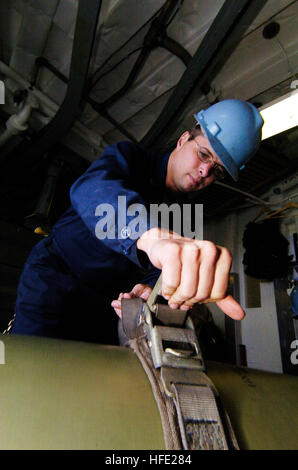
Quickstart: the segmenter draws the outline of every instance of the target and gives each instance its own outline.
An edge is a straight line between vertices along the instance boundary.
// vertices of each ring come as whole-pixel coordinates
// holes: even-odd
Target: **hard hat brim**
[[[232,158],[223,146],[214,135],[210,132],[204,119],[203,113],[201,112],[194,115],[196,120],[201,127],[204,133],[208,140],[210,145],[215,153],[222,163],[224,167],[231,176],[234,181],[238,181],[239,177],[239,172],[237,167]]]

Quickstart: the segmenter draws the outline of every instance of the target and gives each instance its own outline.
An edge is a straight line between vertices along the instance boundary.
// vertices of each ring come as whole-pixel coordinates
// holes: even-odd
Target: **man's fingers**
[[[169,303],[172,308],[178,308],[182,303],[195,295],[199,278],[198,267],[200,255],[200,251],[195,244],[189,244],[182,248],[184,249],[181,252],[181,272],[180,283],[178,287],[173,294],[169,300]]]
[[[124,299],[129,299],[136,298],[140,297],[146,301],[147,301],[152,290],[152,289],[149,285],[141,284],[137,284],[132,290],[131,292],[127,293],[120,293],[117,300],[112,300],[111,305],[114,309],[117,315],[121,318],[121,300]]]
[[[221,299],[226,297],[226,293],[228,288],[229,280],[229,274],[232,263],[232,257],[230,253],[226,248],[222,247],[218,247],[219,253],[220,253],[217,261],[216,268],[214,276],[214,282],[210,297],[213,299]]]
[[[152,289],[149,285],[148,287],[146,287],[140,296],[143,300],[147,301],[152,291]]]
[[[245,313],[240,304],[230,295],[228,295],[223,299],[221,300],[216,302],[217,306],[227,315],[233,319],[236,320],[241,320],[245,317]]]
[[[115,300],[113,301],[112,301],[111,305],[114,309],[116,314],[121,318],[121,300]]]
[[[180,283],[181,271],[181,245],[177,244],[171,244],[167,249],[165,260],[162,264],[162,294],[164,298],[169,299],[173,295]]]
[[[232,296],[226,295],[229,281],[229,274],[232,262],[232,257],[230,253],[226,248],[218,246],[209,241],[193,240],[184,238],[172,239],[162,239],[148,243],[147,239],[140,237],[141,242],[138,247],[146,252],[151,262],[158,268],[162,270],[162,295],[168,300],[169,304],[172,308],[176,308],[187,309],[196,303],[200,302],[205,303],[212,302],[216,302],[221,310],[230,317],[239,320],[245,317],[245,312]]]
[[[192,306],[196,303],[201,302],[210,298],[214,284],[214,280],[215,272],[218,267],[218,261],[221,255],[221,249],[211,242],[203,241],[196,241],[196,243],[185,245],[181,253],[181,260],[182,264],[181,271],[181,278],[179,287],[172,296],[169,302],[176,309],[179,305],[186,309]],[[219,274],[218,279],[222,278]],[[221,297],[225,296],[225,292]]]
[[[223,299],[221,300],[216,302],[217,306],[227,315],[233,319],[236,320],[241,320],[245,317],[245,313],[244,311],[237,301],[230,295],[228,295]],[[121,318],[121,300],[114,300],[111,304],[115,311],[117,315]]]
[[[225,298],[229,281],[229,274],[232,262],[232,257],[230,253],[226,248],[215,245],[209,242],[203,242],[202,248],[201,261],[199,273],[199,278],[198,289],[195,297],[185,302],[185,305],[193,305],[196,303],[207,303]]]
[[[143,284],[136,284],[130,293],[133,297],[140,297],[145,300],[147,300],[152,290],[151,286]]]
[[[138,284],[133,287],[133,288],[130,292],[131,295],[135,297],[139,297],[143,291],[144,287],[144,285],[142,284]]]
[[[211,297],[212,288],[214,284],[215,274],[218,265],[219,251],[218,247],[210,242],[204,242],[204,247],[201,248],[201,260],[199,270],[199,281],[196,292],[194,301],[190,302],[193,304],[196,303],[201,302]]]
[[[124,298],[129,299],[132,297],[130,293],[120,293],[118,299],[111,302],[111,305],[114,309],[117,315],[121,318],[121,300]]]

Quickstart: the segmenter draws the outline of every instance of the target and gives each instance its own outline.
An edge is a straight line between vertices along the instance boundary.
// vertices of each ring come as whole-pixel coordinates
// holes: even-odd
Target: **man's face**
[[[166,182],[166,186],[170,189],[177,192],[191,192],[200,190],[208,186],[216,179],[212,169],[214,163],[222,164],[211,147],[207,138],[203,134],[197,135],[194,139],[190,140],[191,135],[187,130],[179,139],[176,147],[170,156],[168,164]],[[204,156],[211,156],[213,160],[212,162],[204,162],[201,160],[199,151]]]

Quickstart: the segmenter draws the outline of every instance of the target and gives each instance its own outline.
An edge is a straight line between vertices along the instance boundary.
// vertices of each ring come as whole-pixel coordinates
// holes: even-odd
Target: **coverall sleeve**
[[[147,261],[146,257],[141,262],[136,245],[137,239],[150,228],[158,226],[158,221],[151,220],[147,208],[147,204],[136,188],[136,184],[148,177],[151,163],[147,153],[131,142],[121,142],[107,148],[99,159],[93,162],[88,169],[72,186],[70,192],[71,203],[74,209],[81,218],[91,233],[101,242],[117,253],[124,255],[140,267],[147,268]]]
[[[162,271],[155,267],[150,263],[150,267],[149,267],[147,272],[142,278],[140,282],[141,284],[145,284],[150,286],[153,288],[157,281]]]

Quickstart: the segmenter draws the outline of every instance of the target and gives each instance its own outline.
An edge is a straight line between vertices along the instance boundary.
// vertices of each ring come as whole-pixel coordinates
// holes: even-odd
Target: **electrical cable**
[[[111,59],[114,56],[121,50],[144,28],[159,14],[163,7],[161,7],[157,12],[148,19],[136,32],[117,49],[112,53],[94,73],[90,78],[89,81],[90,84],[87,92],[90,93],[94,86],[97,84],[98,80],[97,75]]]
[[[177,8],[175,12],[173,14],[169,21],[165,26],[167,28],[173,21],[179,11],[181,7],[184,2],[184,0],[181,0],[180,4]]]
[[[295,75],[294,74],[294,72],[290,63],[288,55],[284,47],[281,42],[280,42],[278,38],[275,38],[275,39],[279,45],[282,52],[284,56],[287,63],[288,69],[288,74],[291,76]]]
[[[143,29],[157,16],[159,15],[163,7],[162,7],[153,15],[121,46],[108,57],[104,62],[97,70],[90,79],[90,85],[88,89],[89,94],[94,87],[103,77],[111,72],[116,68],[124,61],[136,52],[144,48],[142,46],[130,52],[123,58],[108,70],[98,77],[93,81],[95,76],[99,73],[115,54],[116,54],[122,49]],[[170,25],[176,16],[181,7],[185,0],[181,0],[179,5],[168,22],[165,26],[165,29]]]
[[[144,47],[140,47],[134,50],[129,53],[118,62],[111,67],[110,69],[105,72],[102,73],[97,79],[95,84],[93,85],[98,84],[98,83],[104,76],[110,73],[115,69],[123,62],[126,60],[132,55],[143,48]]]
[[[271,204],[251,194],[234,187],[218,181],[215,181],[214,185],[215,184],[219,186],[223,187],[232,191],[234,191],[243,195],[251,199],[252,199],[262,205],[269,205]]]
[[[126,56],[121,59],[108,70],[98,77],[96,81],[92,86],[92,88],[104,77],[110,73],[114,70],[127,59],[132,55],[141,50],[143,47],[141,46],[128,53]],[[181,0],[181,2],[178,8],[177,8],[169,22],[167,23],[166,28],[172,23],[174,19],[181,7],[184,0]],[[107,61],[105,61],[105,63],[97,70],[97,74],[101,68],[105,65]],[[138,31],[144,27],[147,23],[145,23]],[[119,47],[118,51],[121,49]],[[130,40],[133,36],[131,36]]]

